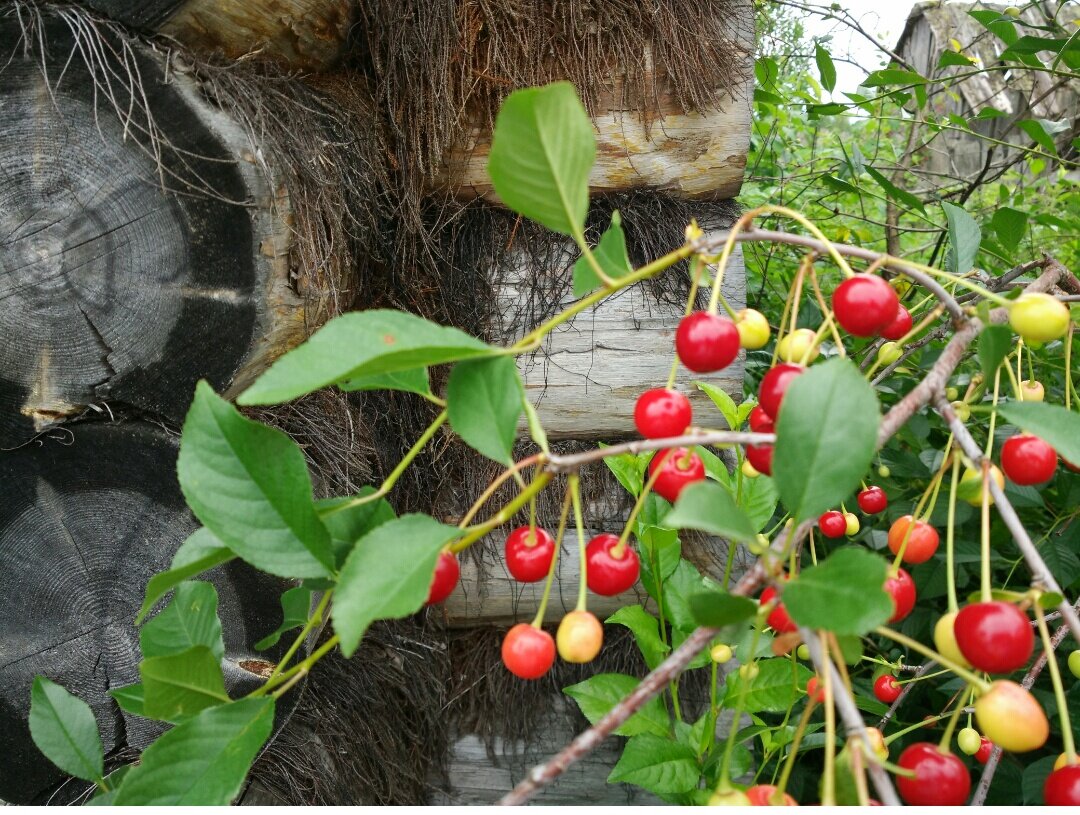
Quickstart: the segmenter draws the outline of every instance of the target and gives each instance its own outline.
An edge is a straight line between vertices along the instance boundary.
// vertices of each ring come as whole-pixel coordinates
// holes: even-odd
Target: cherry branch
[[[1067,625],[1062,625],[1057,630],[1051,640],[1052,652],[1044,649],[1027,673],[1020,684],[1029,691],[1047,664],[1050,653],[1055,652],[1070,630]],[[970,806],[981,806],[985,800],[1003,752],[999,746],[995,745],[984,769],[974,795],[970,802]]]

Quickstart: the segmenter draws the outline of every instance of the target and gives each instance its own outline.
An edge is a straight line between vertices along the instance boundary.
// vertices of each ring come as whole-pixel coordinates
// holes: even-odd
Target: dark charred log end
[[[107,754],[128,748],[142,749],[162,731],[160,724],[121,713],[107,691],[139,681],[138,632],[133,622],[149,577],[167,568],[179,544],[199,526],[186,507],[175,477],[176,438],[155,425],[133,422],[123,424],[81,423],[62,438],[49,437],[0,457],[0,482],[6,486],[0,507],[0,717],[0,799],[19,803],[41,802],[64,777],[33,746],[27,723],[33,677],[43,674],[86,701],[95,713]],[[289,586],[235,560],[205,576],[217,587],[227,660],[242,667],[279,659],[286,643],[260,654],[252,646],[280,623],[279,594]],[[226,672],[226,685],[234,696],[251,690],[261,679],[247,670]]]
[[[37,21],[45,50],[27,46],[25,15],[0,12],[0,98],[7,114],[0,126],[0,396],[0,447],[10,448],[89,406],[111,401],[127,404],[173,421],[182,420],[197,380],[205,378],[222,391],[251,360],[273,355],[278,339],[269,326],[303,323],[303,311],[285,282],[289,244],[269,213],[284,209],[269,193],[265,169],[256,167],[239,126],[198,98],[187,78],[167,71],[163,56],[103,25],[87,27],[42,6]],[[101,38],[94,49],[85,40]]]

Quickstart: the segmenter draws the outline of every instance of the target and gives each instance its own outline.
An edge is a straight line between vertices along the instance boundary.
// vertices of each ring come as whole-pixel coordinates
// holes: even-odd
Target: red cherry
[[[436,564],[426,604],[431,605],[441,603],[450,595],[457,584],[460,576],[460,568],[456,555],[444,550],[440,554]]]
[[[909,311],[902,305],[898,305],[895,319],[880,331],[882,337],[888,340],[895,341],[899,340],[907,334],[911,329],[913,325],[912,317]]]
[[[554,663],[556,651],[554,639],[547,632],[526,623],[519,623],[508,631],[502,643],[501,652],[502,661],[510,672],[521,679],[537,679],[544,675]]]
[[[993,750],[994,745],[992,741],[984,736],[982,736],[979,748],[975,754],[975,758],[979,764],[986,764]]]
[[[777,602],[773,609],[769,614],[767,618],[767,624],[779,633],[789,633],[797,631],[797,626],[788,615],[782,602]],[[771,602],[777,595],[777,590],[770,586],[763,591],[760,597],[760,603],[764,606]]]
[[[1048,806],[1080,806],[1080,765],[1068,765],[1052,772],[1043,784],[1044,803]]]
[[[666,438],[683,434],[692,422],[692,408],[688,398],[683,394],[673,389],[665,388],[657,388],[642,393],[637,400],[634,411],[634,422],[639,432],[646,438]]]
[[[843,537],[846,533],[847,525],[847,521],[843,513],[835,510],[831,510],[824,513],[819,517],[818,524],[820,530],[826,537],[834,539]]]
[[[833,293],[832,306],[837,322],[849,333],[858,337],[871,337],[889,327],[897,317],[899,302],[896,292],[886,281],[874,275],[859,274],[844,281]]]
[[[1031,656],[1034,645],[1034,635],[1027,615],[1013,604],[1001,601],[991,601],[971,604],[961,609],[954,622],[954,630],[958,647],[963,655],[974,668],[989,673],[1010,673],[1024,666]]]
[[[681,362],[690,370],[699,373],[715,372],[728,366],[736,357],[740,349],[740,340],[737,328],[731,320],[706,312],[696,311],[682,319],[676,331],[675,340],[676,351]]]
[[[940,539],[936,529],[923,521],[914,521],[914,525],[909,534],[908,530],[912,525],[912,515],[905,515],[895,521],[888,532],[888,547],[894,555],[899,552],[906,538],[907,542],[904,549],[903,562],[917,564],[927,561],[938,549]]]
[[[953,754],[940,751],[937,745],[926,742],[918,742],[906,747],[896,763],[904,769],[914,771],[914,778],[898,775],[895,780],[899,794],[906,804],[918,806],[960,806],[966,804],[971,784],[969,772],[962,761]]]
[[[898,683],[895,677],[889,674],[883,674],[874,683],[873,690],[875,697],[881,702],[887,704],[892,704],[901,694],[902,688]]]
[[[650,462],[648,469],[649,477],[659,468],[660,472],[653,485],[653,491],[671,503],[675,503],[682,490],[688,485],[705,479],[705,469],[702,459],[697,454],[680,447],[657,453]]]
[[[902,568],[898,568],[895,573],[888,576],[884,584],[884,589],[892,598],[894,605],[894,614],[888,622],[892,623],[899,622],[908,616],[913,609],[916,601],[916,590],[914,582],[908,572]]]
[[[756,405],[751,411],[748,418],[750,428],[752,432],[767,433],[771,433],[775,432],[775,425],[773,420],[764,410],[760,405]]]
[[[781,363],[768,370],[762,379],[759,389],[759,404],[766,413],[775,420],[778,416],[781,403],[787,389],[793,380],[799,375],[805,372],[806,367],[793,363]]]
[[[746,790],[746,795],[749,799],[752,806],[773,806],[772,798],[777,791],[777,787],[773,785],[762,784],[753,786]],[[798,806],[797,801],[787,793],[783,793],[783,801],[782,806]]]
[[[808,697],[813,701],[817,703],[823,703],[826,699],[824,684],[820,682],[816,676],[808,680],[806,691]]]
[[[745,457],[756,470],[764,475],[771,476],[771,472],[772,458],[774,446],[766,444],[767,445],[747,445],[745,449]]]
[[[1043,483],[1051,479],[1057,467],[1057,454],[1051,446],[1036,436],[1028,434],[1021,434],[1012,437],[1005,441],[1001,450],[1001,467],[1010,480],[1019,485],[1034,485]]]
[[[888,502],[887,495],[881,487],[877,486],[872,486],[858,493],[857,497],[857,501],[862,511],[868,514],[876,514],[882,512],[887,508]]]
[[[534,530],[527,526],[516,528],[508,537],[505,546],[505,556],[508,569],[515,580],[525,583],[535,582],[544,579],[548,574],[555,551],[555,542],[553,536],[543,528],[538,527]]]
[[[607,596],[617,595],[627,590],[637,582],[640,571],[640,562],[637,554],[629,545],[625,546],[618,557],[610,551],[619,544],[619,537],[609,533],[603,533],[593,538],[586,547],[586,577],[588,588],[596,594]]]

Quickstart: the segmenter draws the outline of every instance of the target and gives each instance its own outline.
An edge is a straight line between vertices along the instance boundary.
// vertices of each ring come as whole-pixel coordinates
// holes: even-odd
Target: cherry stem
[[[815,700],[811,697],[802,713],[789,747],[789,751],[779,779],[776,784],[776,791],[769,802],[775,805],[781,805],[786,787],[793,769],[797,753],[811,716],[816,706]],[[828,676],[824,681],[828,683]]]
[[[816,256],[813,252],[805,255],[796,274],[792,294],[792,307],[788,329],[788,333],[793,333],[797,328],[800,305],[803,291],[803,282],[809,271],[813,266]]]
[[[588,244],[582,231],[576,228],[572,235],[587,262],[602,283],[605,289],[610,290],[616,287],[617,281],[605,272],[596,257],[592,249]]]
[[[948,608],[949,613],[956,613],[959,609],[956,586],[954,550],[956,506],[960,467],[961,462],[959,456],[953,456],[946,534],[946,569]]]
[[[938,715],[926,718],[895,732],[884,738],[884,742],[886,746],[892,744],[893,742],[909,733],[931,725],[948,717],[952,713],[943,713]]]
[[[553,477],[552,473],[545,471],[539,475],[514,499],[505,505],[497,512],[484,522],[473,527],[469,527],[466,534],[450,547],[450,551],[456,554],[467,548],[482,537],[497,527],[506,523],[536,494],[546,487]]]
[[[1014,385],[1016,388],[1016,395],[1019,402],[1024,400],[1023,390],[1019,386],[1019,382],[1023,379],[1022,368],[1022,360],[1024,344],[1023,338],[1019,337],[1017,344],[1017,361],[1016,376],[1014,380]],[[1031,352],[1028,355],[1030,365]]]
[[[610,551],[612,556],[617,559],[621,558],[626,549],[633,525],[644,506],[645,501],[662,472],[663,460],[659,464],[650,475],[638,496],[625,524],[617,544]],[[655,455],[665,457],[673,454],[668,450],[658,451]]]
[[[834,696],[832,684],[833,673],[830,669],[823,672],[823,680],[825,695],[825,727],[826,733],[823,783],[821,805],[826,806],[835,806],[835,715]],[[824,663],[828,666],[831,661],[828,644],[823,635],[818,636]]]
[[[1065,339],[1065,374],[1066,378],[1065,399],[1065,408],[1071,411],[1071,401],[1070,394],[1075,394],[1076,390],[1073,379],[1071,360],[1072,344],[1074,332],[1074,324],[1070,321],[1067,333]],[[1080,400],[1080,395],[1076,395],[1079,402]]]
[[[695,254],[691,260],[691,284],[684,313],[684,316],[689,316],[694,310],[696,305],[697,295],[701,279],[704,272],[705,260],[702,254]]]
[[[991,465],[989,459],[984,458],[982,462],[982,471],[980,521],[980,577],[981,601],[985,603],[992,601],[992,591],[990,537],[990,496],[989,491],[990,469]]]
[[[777,363],[780,343],[783,338],[786,334],[785,330],[793,303],[793,288],[789,288],[782,313],[777,332],[776,341],[771,358],[770,367],[774,367]]]
[[[987,681],[943,656],[934,650],[911,638],[885,626],[879,626],[874,630],[878,634],[901,644],[937,662],[972,685],[981,693],[986,691],[990,685]]]
[[[1014,398],[1018,401],[1024,401],[1023,392],[1020,383],[1007,359],[1002,366],[1008,375]],[[1019,349],[1017,356],[1018,368],[1019,366]]]
[[[532,626],[538,629],[542,626],[555,576],[557,569],[557,563],[562,547],[562,543],[567,524],[571,501],[571,493],[568,487],[563,499],[555,542],[555,546],[544,589],[538,611],[532,622]]]
[[[1047,665],[1049,669],[1061,726],[1063,742],[1067,756],[1067,760],[1070,765],[1077,763],[1077,757],[1075,743],[1070,721],[1068,706],[1055,651],[1040,603],[1036,600],[1034,604],[1034,612],[1040,635],[1046,655]]]
[[[810,278],[817,302],[822,314],[825,315],[837,349],[838,355],[842,358],[846,357],[846,350],[839,332],[831,309],[826,302],[818,282],[816,272],[811,265],[810,274]]]
[[[960,714],[965,710],[966,705],[961,702],[969,689],[965,688],[955,697],[956,705],[947,723],[945,730],[939,743],[939,751],[943,753],[951,753],[950,745]]]
[[[719,779],[716,789],[721,792],[730,789],[730,765],[739,730],[738,724],[745,705],[746,696],[749,689],[749,681],[746,672],[740,671],[739,678],[739,690],[736,703],[733,712],[733,717],[721,763]],[[744,664],[751,665],[755,663],[758,644],[760,639],[762,618],[760,613],[754,623],[749,654],[750,659]]]
[[[579,590],[576,611],[586,611],[587,587],[587,571],[586,546],[580,496],[580,478],[576,473],[569,476],[569,485],[572,498],[579,549]]]
[[[375,501],[387,495],[408,467],[448,418],[448,411],[444,409],[436,417],[375,492],[360,496],[336,505],[319,513],[320,517],[324,517],[371,502]]]
[[[470,508],[458,524],[461,529],[466,528],[486,502],[490,499],[502,484],[513,475],[517,475],[521,469],[535,463],[541,464],[547,459],[541,452],[517,462],[503,472],[495,479],[488,486]],[[527,489],[523,483],[521,489]]]
[[[917,521],[930,517],[936,502],[943,476],[950,462],[949,455],[953,438],[950,434],[944,453],[942,464],[927,486],[911,514],[911,521],[909,522],[900,545],[897,550],[892,565],[893,573],[899,569]],[[929,511],[923,511],[928,501],[931,501]]]
[[[299,650],[310,632],[323,621],[323,616],[329,604],[334,590],[328,588],[323,595],[316,607],[298,634],[289,648],[277,664],[267,680],[269,682],[281,674],[291,660]]]
[[[992,453],[997,414],[996,410],[999,398],[1000,389],[1001,367],[1000,365],[995,373],[993,393],[987,442],[984,452],[984,457],[989,458]]]

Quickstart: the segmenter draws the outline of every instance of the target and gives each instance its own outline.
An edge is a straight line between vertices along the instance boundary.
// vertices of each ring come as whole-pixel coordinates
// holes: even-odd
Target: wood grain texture
[[[304,312],[288,281],[288,198],[240,127],[200,98],[187,77],[173,69],[166,84],[162,57],[136,45],[125,63],[107,66],[120,74],[136,68],[142,77],[142,90],[112,79],[113,101],[106,99],[99,74],[88,67],[63,20],[45,14],[42,29],[48,55],[25,52],[16,16],[0,13],[0,174],[0,448],[14,446],[91,405],[119,401],[179,422],[201,377],[223,391],[238,377],[248,381],[267,360],[304,337]]]
[[[161,32],[197,51],[217,51],[234,60],[255,54],[279,61],[291,69],[306,71],[325,71],[337,65],[343,55],[354,16],[354,3],[343,0],[244,0],[240,2],[223,2],[219,0],[187,0],[161,25]]]
[[[95,714],[107,752],[122,746],[144,748],[161,730],[160,725],[121,713],[106,692],[138,681],[138,634],[134,621],[149,577],[168,566],[178,545],[199,526],[187,509],[175,478],[176,438],[156,426],[131,422],[122,424],[82,423],[0,458],[0,483],[4,483],[4,499],[0,504],[0,714],[0,799],[24,803],[35,801],[62,778],[62,774],[38,753],[30,738],[27,723],[31,685],[35,675],[45,675],[89,703]],[[279,595],[288,585],[235,561],[208,573],[219,594],[219,614],[224,624],[226,686],[234,696],[254,689],[259,679],[239,663],[279,658],[285,644],[261,654],[251,646],[280,623]]]
[[[674,333],[683,314],[681,307],[656,301],[643,286],[636,286],[612,296],[553,332],[540,350],[518,359],[528,395],[534,402],[550,438],[611,441],[634,434],[633,409],[638,396],[647,388],[664,386],[674,359]],[[698,380],[710,383],[741,399],[743,380],[743,354],[726,370],[701,376],[681,368],[676,388],[686,393],[699,416],[712,409],[708,397],[690,383]],[[723,294],[735,309],[745,306],[745,275],[742,252],[736,249],[724,278]],[[503,270],[506,283],[501,293],[507,311],[514,311],[528,294],[515,285],[515,279],[526,279],[526,268]]]

